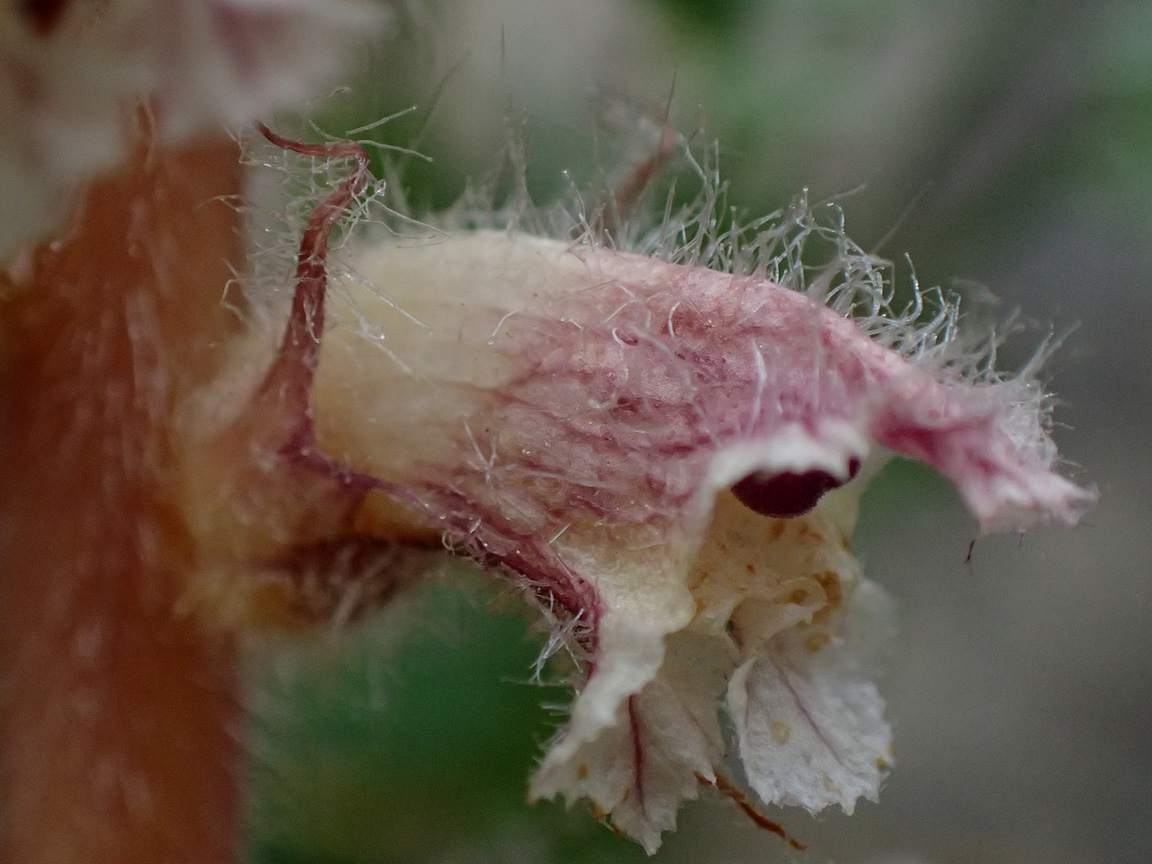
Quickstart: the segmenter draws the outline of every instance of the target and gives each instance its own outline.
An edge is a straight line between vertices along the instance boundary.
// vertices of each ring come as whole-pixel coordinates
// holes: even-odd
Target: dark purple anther
[[[860,459],[852,458],[849,462],[847,480],[842,481],[825,471],[815,470],[799,473],[788,471],[772,474],[764,472],[756,472],[739,481],[732,487],[732,491],[743,504],[758,514],[778,518],[787,518],[801,515],[811,510],[825,493],[842,485],[856,476],[861,466]]]

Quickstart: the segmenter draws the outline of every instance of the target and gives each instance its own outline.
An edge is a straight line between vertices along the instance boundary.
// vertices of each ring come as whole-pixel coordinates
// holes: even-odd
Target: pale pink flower
[[[589,229],[572,241],[533,236],[509,221],[504,230],[452,230],[427,240],[350,243],[346,276],[334,287],[322,341],[326,233],[363,175],[320,209],[305,234],[291,324],[272,368],[259,327],[239,341],[222,379],[187,401],[177,417],[182,504],[198,556],[186,599],[235,620],[221,599],[300,548],[314,554],[347,529],[345,519],[372,496],[395,538],[434,533],[533,596],[573,659],[573,712],[532,778],[531,797],[585,798],[651,852],[702,781],[726,785],[718,770],[726,753],[717,710],[728,712],[748,785],[765,803],[851,810],[859,797],[875,798],[891,758],[882,701],[865,674],[867,646],[884,628],[883,595],[864,579],[848,548],[860,486],[887,449],[925,461],[953,480],[985,530],[1019,530],[1046,519],[1071,526],[1094,496],[1055,473],[1044,395],[1030,375],[1006,380],[956,349],[955,310],[945,305],[926,327],[918,310],[893,316],[882,271],[834,229],[814,222],[805,205],[740,232],[714,231],[711,203],[689,218],[607,249]],[[0,18],[0,185],[6,206],[0,254],[51,227],[81,183],[124,156],[124,111],[147,99],[161,142],[252,120],[282,105],[300,105],[347,56],[346,39],[373,28],[363,5],[301,0],[52,0],[6,6]],[[838,247],[829,276],[806,287],[799,246],[814,233]]]
[[[549,747],[531,783],[531,798],[586,798],[620,830],[655,851],[683,799],[695,797],[701,782],[726,785],[719,709],[730,717],[747,783],[763,802],[819,810],[836,803],[850,813],[859,797],[875,799],[892,756],[882,700],[866,675],[867,646],[886,631],[883,592],[863,578],[848,546],[861,485],[890,450],[924,461],[954,481],[984,530],[1022,530],[1043,519],[1071,526],[1095,496],[1055,473],[1044,395],[1032,377],[1003,378],[956,337],[957,310],[944,303],[925,325],[921,295],[906,315],[892,315],[884,267],[813,216],[801,201],[780,218],[722,234],[708,220],[714,200],[693,216],[634,242],[658,254],[616,251],[585,230],[574,240],[549,239],[518,230],[455,230],[420,239],[358,240],[348,246],[346,273],[330,293],[312,397],[315,450],[381,494],[391,524],[431,533],[527,591],[574,659],[572,717]],[[800,247],[814,236],[835,242],[835,265],[804,291]],[[705,265],[726,261],[733,273]]]

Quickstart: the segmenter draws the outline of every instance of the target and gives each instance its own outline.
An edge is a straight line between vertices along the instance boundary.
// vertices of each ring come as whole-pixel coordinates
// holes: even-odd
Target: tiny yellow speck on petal
[[[791,730],[789,726],[782,722],[776,721],[771,724],[770,730],[774,741],[778,744],[782,745],[787,742],[791,734]]]

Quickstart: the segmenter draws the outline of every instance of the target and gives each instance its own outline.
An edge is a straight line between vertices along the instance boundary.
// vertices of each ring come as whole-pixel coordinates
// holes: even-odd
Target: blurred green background
[[[869,574],[894,595],[903,623],[882,688],[895,731],[897,764],[878,805],[863,803],[853,818],[773,812],[812,848],[797,855],[714,799],[687,805],[658,862],[836,861],[862,864],[1148,862],[1152,851],[1152,339],[1152,4],[1113,2],[918,2],[914,0],[583,0],[567,3],[520,0],[413,0],[388,6],[388,31],[349,73],[350,90],[320,107],[321,125],[337,132],[414,105],[436,107],[425,127],[423,110],[385,127],[387,140],[418,145],[434,162],[413,162],[405,180],[416,210],[451,205],[469,179],[489,177],[500,168],[509,122],[526,124],[529,189],[543,203],[610,166],[615,137],[598,122],[597,97],[608,93],[659,114],[670,98],[676,127],[717,139],[733,202],[753,216],[776,209],[807,187],[813,200],[857,190],[843,201],[850,235],[868,249],[885,238],[888,257],[910,256],[921,284],[960,288],[972,299],[988,292],[1059,334],[1078,326],[1048,367],[1046,381],[1059,396],[1056,436],[1073,476],[1099,485],[1103,501],[1078,530],[981,539],[966,559],[976,528],[946,484],[918,466],[893,462],[868,491],[855,540]],[[540,640],[462,565],[353,632],[303,645],[271,647],[252,657],[251,861],[266,864],[381,862],[639,862],[644,852],[595,823],[584,806],[524,805],[527,775],[558,719],[540,704],[564,704],[566,693],[527,685]],[[1023,360],[1036,341],[1024,339],[1006,362]]]

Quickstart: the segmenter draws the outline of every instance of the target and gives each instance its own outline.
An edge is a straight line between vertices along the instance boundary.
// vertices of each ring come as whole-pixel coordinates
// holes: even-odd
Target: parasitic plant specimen
[[[616,827],[654,852],[683,799],[712,784],[750,809],[749,797],[722,772],[721,708],[728,714],[748,786],[762,802],[817,810],[876,796],[890,761],[890,731],[861,659],[882,594],[862,576],[848,544],[861,486],[888,450],[927,462],[954,482],[985,530],[1022,530],[1043,519],[1071,526],[1095,496],[1057,475],[1044,395],[1029,371],[1007,378],[957,336],[955,306],[894,312],[887,270],[804,204],[744,226],[723,226],[714,178],[706,171],[701,202],[645,231],[619,218],[554,217],[551,231],[529,229],[522,209],[457,216],[433,232],[399,239],[349,231],[334,267],[328,239],[347,214],[373,213],[381,194],[356,143],[299,144],[259,127],[273,145],[308,158],[334,180],[312,201],[299,233],[286,318],[251,276],[239,239],[240,149],[218,129],[292,101],[316,70],[278,79],[294,25],[344,32],[357,10],[191,1],[175,4],[195,26],[169,28],[161,4],[123,3],[87,20],[82,5],[30,6],[26,22],[43,44],[7,48],[33,102],[24,134],[47,139],[84,62],[107,71],[90,111],[106,154],[86,164],[39,146],[36,172],[77,193],[74,214],[52,237],[14,253],[1,300],[0,651],[0,843],[8,861],[224,861],[236,855],[240,706],[237,658],[249,633],[354,614],[420,576],[444,545],[524,589],[569,654],[574,706],[531,782],[530,797],[585,798]],[[152,49],[175,45],[171,59],[226,56],[236,79],[157,61]],[[806,241],[832,242],[833,262],[814,280],[800,256]],[[222,299],[235,278],[248,287],[239,317]]]

